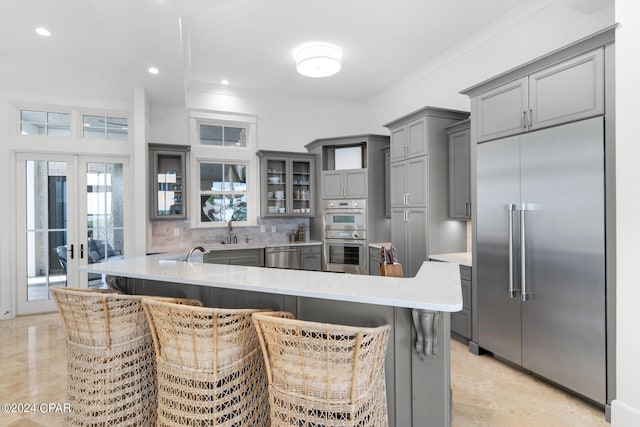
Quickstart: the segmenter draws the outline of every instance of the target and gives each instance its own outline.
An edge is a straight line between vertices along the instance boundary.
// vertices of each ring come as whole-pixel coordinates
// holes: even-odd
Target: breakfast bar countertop
[[[135,257],[127,257],[123,259],[87,265],[78,267],[79,271],[132,278],[259,292],[388,306],[448,312],[456,312],[462,310],[462,300],[459,268],[455,264],[425,261],[414,278],[400,278],[350,274],[241,266],[182,261],[184,253],[174,253]]]

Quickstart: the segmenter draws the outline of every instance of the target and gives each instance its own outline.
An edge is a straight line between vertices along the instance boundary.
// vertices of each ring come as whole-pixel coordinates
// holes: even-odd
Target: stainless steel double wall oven
[[[367,247],[366,200],[359,199],[355,200],[324,200],[323,205],[323,267],[323,271],[342,272],[360,274],[367,274]]]

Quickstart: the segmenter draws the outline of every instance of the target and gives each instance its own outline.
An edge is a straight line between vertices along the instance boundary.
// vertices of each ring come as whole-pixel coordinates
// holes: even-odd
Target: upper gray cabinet
[[[391,162],[407,159],[428,154],[428,144],[426,144],[427,121],[425,117],[421,117],[405,124],[400,127],[391,130],[391,147],[390,158]]]
[[[449,217],[453,219],[471,219],[471,193],[470,188],[471,184],[470,173],[470,120],[464,120],[446,128],[449,135],[448,139],[449,157]]]
[[[151,202],[150,213],[151,220],[173,220],[186,218],[186,197],[187,193],[186,170],[186,159],[190,146],[155,144],[149,144],[150,180],[150,198]]]
[[[260,150],[257,154],[261,160],[261,216],[266,217],[281,217],[285,216],[310,217],[315,215],[315,156],[302,153],[295,153]]]
[[[603,114],[604,110],[604,48],[599,48],[540,70],[533,70],[530,74],[481,93],[475,97],[476,125],[476,140],[479,142],[525,132]]]
[[[322,182],[321,186],[323,199],[335,199],[346,198],[350,199],[359,198],[368,198],[367,177],[367,169],[350,169],[348,170],[342,170],[322,171]]]

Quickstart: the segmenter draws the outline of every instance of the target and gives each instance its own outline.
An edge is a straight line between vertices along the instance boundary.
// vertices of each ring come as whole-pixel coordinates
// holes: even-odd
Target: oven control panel
[[[335,230],[325,230],[324,235],[324,239],[338,239],[361,240],[366,240],[366,231]]]

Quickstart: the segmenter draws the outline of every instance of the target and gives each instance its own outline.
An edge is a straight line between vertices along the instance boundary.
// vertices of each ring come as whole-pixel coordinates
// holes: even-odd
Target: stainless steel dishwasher
[[[300,269],[300,255],[298,247],[286,246],[278,246],[274,247],[267,247],[265,250],[265,266],[267,267],[293,269]]]

